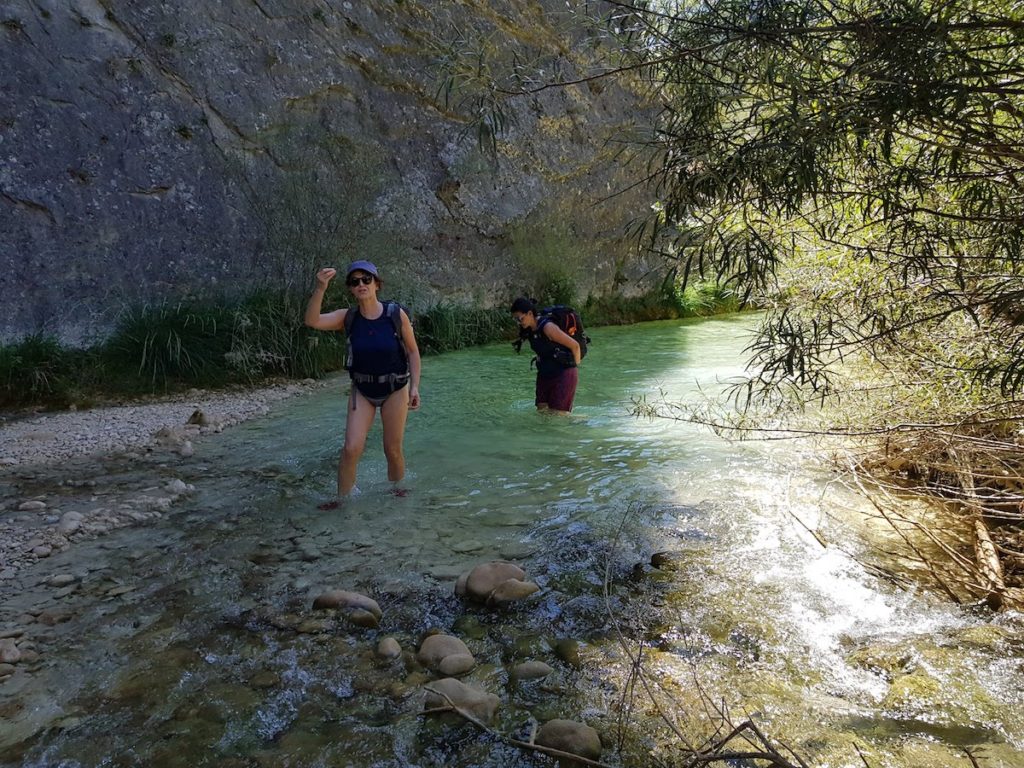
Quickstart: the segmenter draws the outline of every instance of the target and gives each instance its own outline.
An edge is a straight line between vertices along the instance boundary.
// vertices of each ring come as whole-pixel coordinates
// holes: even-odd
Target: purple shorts
[[[551,377],[537,377],[535,402],[537,406],[546,404],[551,410],[566,411],[571,411],[578,382],[578,368],[570,367]]]

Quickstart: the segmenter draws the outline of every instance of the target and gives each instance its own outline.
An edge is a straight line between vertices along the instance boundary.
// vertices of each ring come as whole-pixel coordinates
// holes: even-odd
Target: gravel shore
[[[0,423],[0,594],[24,574],[36,572],[35,579],[49,577],[45,565],[51,555],[69,550],[77,540],[100,537],[120,527],[142,525],[162,517],[194,492],[190,475],[173,468],[193,455],[193,442],[249,419],[266,415],[274,403],[324,386],[328,383],[307,380],[248,390],[228,392],[193,391],[161,401],[40,415]],[[154,460],[163,464],[158,472]]]
[[[301,382],[294,382],[256,389],[228,392],[207,392],[195,390],[162,401],[47,414],[0,424],[0,467],[54,464],[73,458],[107,454],[177,441],[180,447],[198,435],[215,432],[254,417],[266,415],[273,403],[320,386],[320,382],[309,379]]]

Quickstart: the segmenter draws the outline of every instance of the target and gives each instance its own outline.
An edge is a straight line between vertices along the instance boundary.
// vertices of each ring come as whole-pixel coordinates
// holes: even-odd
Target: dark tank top
[[[350,339],[352,351],[352,371],[360,374],[377,376],[405,373],[408,369],[406,358],[401,345],[395,334],[395,327],[385,310],[378,319],[370,320],[359,314],[358,308],[350,310],[357,313],[350,331]]]

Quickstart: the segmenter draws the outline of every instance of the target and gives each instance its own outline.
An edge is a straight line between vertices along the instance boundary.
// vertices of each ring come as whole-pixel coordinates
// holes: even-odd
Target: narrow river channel
[[[0,763],[12,766],[523,766],[549,764],[472,728],[422,717],[422,684],[433,679],[410,660],[382,663],[372,652],[380,638],[393,635],[410,652],[431,628],[462,637],[479,663],[463,680],[500,696],[497,730],[523,735],[532,723],[558,717],[586,721],[603,735],[607,763],[623,764],[613,748],[623,734],[628,765],[670,765],[677,745],[638,689],[629,729],[619,728],[630,661],[614,628],[624,628],[628,649],[644,648],[645,666],[688,737],[699,743],[714,731],[707,704],[727,708],[737,723],[748,716],[815,766],[952,766],[998,768],[1024,767],[1024,619],[953,607],[923,590],[897,586],[857,564],[883,534],[863,521],[868,504],[833,484],[800,442],[728,442],[693,424],[635,419],[628,411],[633,397],[694,398],[741,373],[750,317],[594,329],[574,412],[566,418],[535,413],[528,357],[499,344],[425,359],[421,410],[410,417],[406,447],[409,495],[390,497],[376,428],[360,467],[361,495],[342,511],[320,512],[315,505],[330,493],[344,419],[343,382],[278,405],[271,415],[201,441],[185,465],[124,468],[183,478],[197,490],[159,522],[79,543],[47,565],[75,574],[81,587],[64,598],[75,618],[40,632],[46,663],[1,685]],[[465,604],[452,593],[456,577],[474,565],[497,558],[518,561],[542,590],[519,606],[499,612]],[[312,609],[313,598],[330,588],[357,590],[378,600],[384,615],[378,630],[354,628]],[[52,590],[27,573],[3,599],[5,620],[52,599]],[[514,683],[507,670],[523,660],[542,660],[555,670],[541,683]],[[830,547],[822,547],[796,520],[824,529]],[[654,552],[671,552],[672,568],[651,568]]]

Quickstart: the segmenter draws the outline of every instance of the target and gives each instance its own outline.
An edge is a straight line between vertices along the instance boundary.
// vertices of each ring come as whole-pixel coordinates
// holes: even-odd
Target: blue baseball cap
[[[355,271],[363,271],[379,279],[379,275],[376,266],[368,261],[362,260],[358,260],[351,263],[348,267],[346,273],[346,278],[351,275]]]

